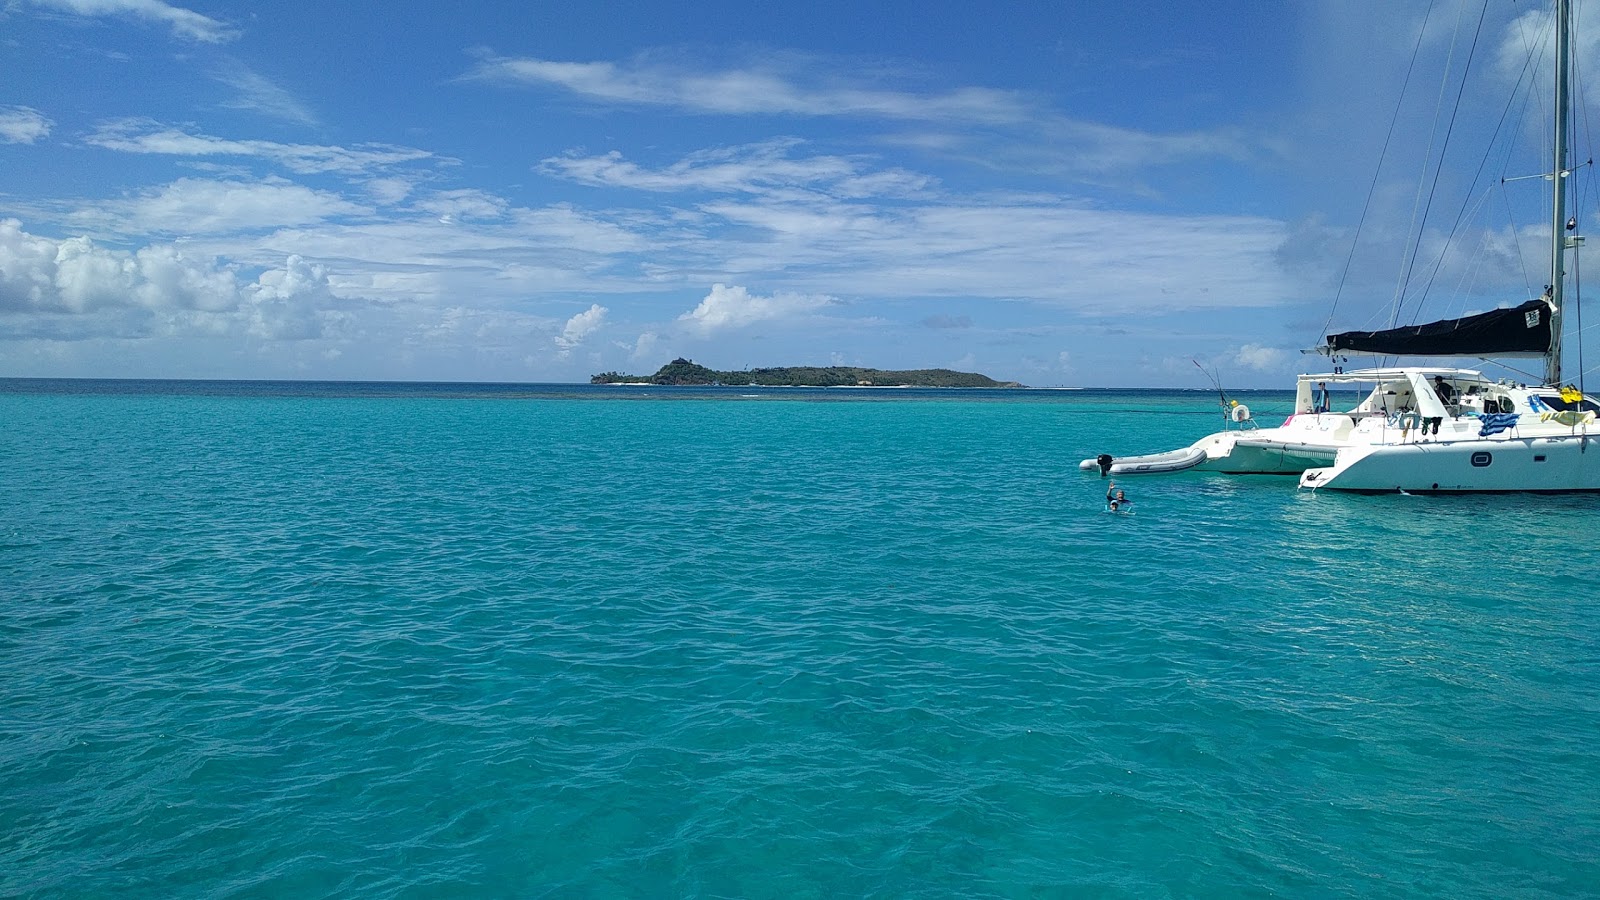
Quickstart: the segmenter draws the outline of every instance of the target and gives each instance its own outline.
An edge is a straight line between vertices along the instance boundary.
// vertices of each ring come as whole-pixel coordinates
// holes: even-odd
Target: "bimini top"
[[[1391,381],[1409,381],[1416,376],[1426,380],[1438,376],[1457,382],[1467,383],[1474,382],[1493,383],[1477,370],[1441,367],[1399,367],[1393,368],[1380,368],[1358,369],[1334,373],[1316,373],[1300,374],[1296,380],[1303,383],[1352,384],[1367,384]]]
[[[1465,356],[1478,357],[1543,356],[1550,351],[1552,343],[1550,304],[1543,298],[1536,298],[1514,308],[1494,310],[1477,315],[1379,331],[1353,331],[1328,335],[1326,346],[1318,349],[1329,354],[1347,353],[1391,356]]]

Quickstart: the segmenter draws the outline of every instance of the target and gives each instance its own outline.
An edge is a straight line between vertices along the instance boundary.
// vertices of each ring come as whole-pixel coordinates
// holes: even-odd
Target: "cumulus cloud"
[[[1282,367],[1289,357],[1287,351],[1277,348],[1266,347],[1252,343],[1244,345],[1233,352],[1232,358],[1238,365],[1258,371],[1270,371]]]
[[[635,362],[652,358],[658,355],[658,349],[661,345],[660,335],[652,331],[645,331],[640,334],[635,342],[631,347],[624,345],[624,349],[629,349],[630,360]]]
[[[57,241],[26,233],[17,219],[0,220],[0,312],[88,313],[115,307],[137,307],[149,310],[176,309],[226,309],[236,304],[239,296],[235,276],[210,260],[193,259],[171,246],[151,246],[132,252],[109,249],[81,236]]]
[[[0,106],[0,143],[19,144],[31,144],[48,135],[53,126],[53,122],[32,108],[23,106]]]
[[[745,327],[759,322],[788,319],[818,310],[836,303],[832,297],[779,292],[767,297],[752,295],[742,286],[727,286],[717,283],[695,309],[679,317],[679,321],[686,323],[705,335],[727,330]]]
[[[174,245],[150,245],[134,251],[111,249],[82,236],[56,240],[27,233],[16,219],[0,220],[0,317],[53,316],[77,320],[77,325],[63,325],[57,332],[66,339],[104,334],[107,327],[129,329],[128,312],[165,321],[171,330],[203,330],[209,333],[234,332],[271,340],[293,340],[321,336],[327,323],[339,318],[326,270],[292,255],[281,269],[268,268],[253,282],[243,282],[236,270],[213,259],[193,257]]]
[[[289,256],[283,269],[265,271],[244,291],[247,328],[252,336],[270,340],[302,340],[322,337],[325,322],[337,315],[326,269],[319,265],[310,264],[298,256]]]
[[[561,334],[555,339],[561,353],[566,354],[583,342],[584,339],[603,326],[608,311],[606,307],[594,303],[586,310],[575,315],[568,319]]]
[[[238,37],[237,31],[217,20],[188,9],[173,6],[158,0],[27,0],[34,5],[84,17],[107,17],[116,16],[140,19],[171,28],[175,34],[186,39],[203,43],[224,43]]]

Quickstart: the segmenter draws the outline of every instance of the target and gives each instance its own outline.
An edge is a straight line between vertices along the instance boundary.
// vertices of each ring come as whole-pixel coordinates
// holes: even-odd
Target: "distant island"
[[[980,374],[941,369],[897,371],[855,367],[773,367],[734,371],[717,371],[680,357],[663,366],[653,375],[639,376],[608,372],[591,376],[591,384],[703,385],[825,387],[974,387],[985,388],[1022,387],[1018,382],[1000,382]]]

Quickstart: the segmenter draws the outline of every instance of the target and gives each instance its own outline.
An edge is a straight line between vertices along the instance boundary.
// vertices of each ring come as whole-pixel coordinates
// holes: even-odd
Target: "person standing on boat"
[[[1454,400],[1455,392],[1453,388],[1443,380],[1442,376],[1436,375],[1434,379],[1433,388],[1442,405],[1448,408]],[[1432,434],[1437,437],[1443,417],[1425,417],[1423,421],[1422,433],[1426,433],[1431,426]]]
[[[1443,380],[1442,376],[1436,375],[1434,378],[1434,389],[1440,400],[1444,405],[1448,406],[1454,402],[1455,396],[1455,392],[1454,388]]]

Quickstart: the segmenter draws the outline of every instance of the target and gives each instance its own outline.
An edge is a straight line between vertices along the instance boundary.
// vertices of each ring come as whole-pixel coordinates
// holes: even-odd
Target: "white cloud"
[[[129,307],[150,310],[181,309],[220,310],[236,306],[240,292],[233,272],[218,267],[213,260],[192,258],[173,246],[154,245],[132,252],[103,248],[84,236],[56,241],[26,233],[16,219],[0,220],[0,312],[90,313],[110,308]]]
[[[781,189],[820,189],[839,196],[906,195],[925,188],[933,179],[897,168],[864,173],[865,160],[833,156],[791,157],[788,152],[802,142],[795,140],[779,140],[730,148],[719,148],[694,153],[666,167],[652,170],[628,161],[615,151],[599,156],[568,155],[541,160],[541,172],[586,184],[660,192],[696,190],[718,192],[771,193]]]
[[[878,139],[922,152],[952,157],[972,166],[1103,180],[1114,176],[1123,191],[1136,189],[1151,169],[1200,160],[1242,161],[1259,152],[1260,138],[1229,128],[1171,133],[1147,131],[1072,118],[1023,93],[976,87],[932,91],[882,86],[882,68],[850,65],[847,61],[790,53],[739,66],[715,69],[700,60],[668,61],[659,54],[641,56],[626,62],[566,62],[485,55],[466,78],[484,82],[563,89],[593,102],[629,106],[657,106],[699,114],[861,118],[904,125],[908,133]],[[544,165],[569,177],[623,183],[658,191],[689,173],[669,171],[652,173],[606,157],[546,160]],[[862,196],[907,189],[899,184],[862,184]]]
[[[122,119],[103,124],[84,140],[90,145],[121,152],[196,157],[219,156],[239,156],[266,159],[300,174],[333,173],[355,175],[372,173],[402,164],[435,159],[430,152],[387,144],[363,144],[350,147],[287,144],[257,140],[234,140],[191,134],[144,119]]]
[[[138,259],[130,255],[111,252],[97,247],[85,237],[64,240],[58,247],[56,257],[51,263],[50,281],[54,289],[53,299],[55,308],[71,312],[81,312],[123,304],[140,288]],[[139,296],[148,296],[148,292],[139,291]]]
[[[290,93],[268,79],[235,60],[217,70],[214,77],[238,91],[238,96],[233,100],[223,103],[224,107],[251,111],[295,125],[316,125],[316,118],[309,109]]]
[[[173,308],[217,312],[230,310],[236,306],[239,298],[238,278],[231,269],[218,268],[215,261],[194,259],[172,245],[154,245],[139,249],[134,255],[138,262],[137,276],[129,291],[143,307],[152,309]]]
[[[0,316],[59,316],[57,334],[64,338],[82,338],[113,331],[123,336],[137,336],[140,326],[129,322],[160,322],[169,332],[246,335],[271,340],[295,340],[322,336],[327,323],[342,320],[324,268],[290,255],[281,268],[268,268],[252,283],[242,283],[236,270],[213,259],[196,257],[173,245],[151,245],[132,252],[99,246],[84,236],[55,241],[24,232],[18,219],[0,220]],[[143,319],[127,320],[125,313],[138,313]]]
[[[652,331],[646,331],[641,333],[629,350],[629,360],[636,362],[649,359],[658,356],[658,349],[661,345],[660,335]]]
[[[265,271],[245,292],[248,331],[252,336],[270,340],[303,340],[321,337],[325,324],[338,317],[329,285],[327,269],[308,263],[298,256],[289,256],[283,269]]]
[[[53,122],[32,108],[23,106],[0,106],[0,143],[17,144],[31,144],[48,135],[53,127]]]
[[[338,217],[363,215],[371,210],[346,201],[336,195],[275,179],[255,183],[193,179],[182,179],[141,195],[77,213],[76,220],[139,235],[155,233],[193,235],[222,234],[306,225]]]
[[[780,272],[786,288],[809,293],[834,294],[847,284],[850,295],[870,297],[966,297],[1031,300],[1120,315],[1130,311],[1275,306],[1296,293],[1275,257],[1285,238],[1281,222],[1242,216],[1162,216],[1073,206],[1056,197],[996,197],[989,200],[895,204],[755,202],[718,199],[698,207],[714,224],[728,227],[727,233],[705,224],[701,229],[723,239],[692,245],[694,251],[717,253],[725,278],[752,272],[770,281]],[[1138,265],[1132,264],[1125,248],[1139,246]]]
[[[1494,58],[1497,74],[1506,85],[1515,84],[1528,77],[1526,67],[1530,59],[1547,67],[1555,58],[1554,47],[1555,31],[1550,10],[1535,7],[1521,13],[1504,27]],[[1600,21],[1591,16],[1575,14],[1570,38],[1576,71],[1593,71],[1593,66],[1600,63]],[[1535,82],[1541,84],[1552,77],[1547,70]]]
[[[606,307],[594,303],[588,309],[573,316],[566,323],[561,334],[554,339],[564,355],[582,343],[584,339],[604,325],[608,311]]]
[[[717,283],[695,309],[679,317],[679,321],[687,323],[706,336],[719,331],[745,327],[759,322],[788,319],[824,308],[837,302],[831,297],[779,292],[767,297],[753,296],[742,286],[727,286]]]
[[[423,194],[415,207],[400,216],[361,216],[353,220],[328,219],[303,225],[285,226],[266,234],[247,232],[196,237],[190,245],[245,265],[271,265],[288,253],[338,265],[332,277],[338,292],[398,302],[447,305],[469,295],[486,304],[521,302],[532,296],[566,303],[574,292],[597,293],[661,289],[661,281],[643,280],[632,256],[655,245],[633,229],[566,206],[536,209],[508,208],[500,219],[483,220],[461,212],[489,214],[496,206],[478,195],[436,198]],[[679,288],[685,275],[663,280]]]
[[[86,17],[123,16],[141,19],[170,27],[177,36],[203,43],[221,43],[233,40],[239,35],[235,30],[219,21],[188,9],[172,6],[159,0],[28,0],[35,5]]]
[[[1232,353],[1233,361],[1240,365],[1253,370],[1265,372],[1274,370],[1283,366],[1289,358],[1288,352],[1278,348],[1265,347],[1251,342],[1240,347]]]
[[[415,187],[413,179],[402,177],[383,177],[369,179],[363,182],[362,186],[374,202],[382,206],[392,206],[401,202],[410,196]]]
[[[55,242],[23,232],[20,221],[13,219],[0,219],[0,311],[20,310],[44,307],[55,303],[54,266],[58,248]]]
[[[437,216],[441,221],[455,221],[467,219],[482,220],[500,219],[506,215],[508,204],[502,199],[486,192],[475,190],[436,191],[419,199],[413,205],[418,209]]]
[[[623,64],[607,62],[569,62],[485,55],[466,78],[491,82],[561,88],[588,99],[609,103],[661,106],[719,114],[746,115],[856,116],[909,120],[981,123],[1016,123],[1029,119],[1031,105],[1015,92],[973,87],[927,93],[839,83],[836,63],[792,55],[741,68],[710,70],[645,56]]]

